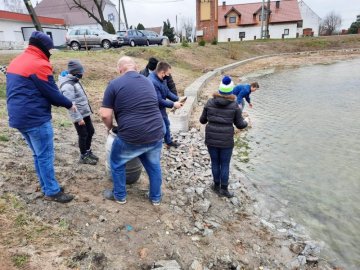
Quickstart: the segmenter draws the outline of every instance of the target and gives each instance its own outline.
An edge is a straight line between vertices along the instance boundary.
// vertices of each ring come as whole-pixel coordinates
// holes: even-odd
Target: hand
[[[73,102],[72,108],[71,106],[70,111],[75,113],[76,112],[78,111],[76,106]]]
[[[174,103],[173,107],[177,109],[181,108],[183,105],[183,103],[178,102],[174,102]]]
[[[85,123],[83,119],[78,122],[78,123],[80,126],[85,125]]]
[[[253,106],[250,102],[249,107],[252,108],[253,108]]]

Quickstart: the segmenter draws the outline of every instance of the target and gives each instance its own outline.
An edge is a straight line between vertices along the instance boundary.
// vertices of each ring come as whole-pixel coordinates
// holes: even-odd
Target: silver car
[[[79,28],[75,28],[69,30],[66,36],[66,41],[67,45],[71,47],[74,50],[79,50],[82,48],[88,47],[89,48],[99,46],[103,47],[104,49],[108,49],[112,47],[119,47],[119,39],[117,35],[110,34],[102,30],[97,29]]]

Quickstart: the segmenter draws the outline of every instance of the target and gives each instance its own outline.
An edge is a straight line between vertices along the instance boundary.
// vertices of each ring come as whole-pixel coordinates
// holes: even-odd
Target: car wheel
[[[81,49],[79,48],[81,48],[79,43],[75,41],[73,41],[73,43],[72,41],[70,45],[72,49],[72,50],[77,51]]]
[[[130,46],[133,47],[135,47],[135,44],[134,40],[131,40],[130,42]]]
[[[148,39],[146,42],[146,46],[149,46],[150,44]]]
[[[111,45],[110,41],[106,40],[105,39],[102,43],[102,47],[105,49],[109,49],[111,46]]]

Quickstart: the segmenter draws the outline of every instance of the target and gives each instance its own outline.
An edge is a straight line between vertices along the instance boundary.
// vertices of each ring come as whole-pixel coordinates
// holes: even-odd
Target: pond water
[[[239,167],[259,188],[273,197],[288,201],[287,208],[288,214],[298,222],[305,226],[314,240],[324,241],[331,254],[336,256],[337,262],[349,269],[360,269],[360,58],[328,65],[317,65],[288,70],[249,79],[259,81],[260,90],[252,94],[253,109],[245,108],[254,124],[239,144],[238,155],[233,158],[241,162]]]

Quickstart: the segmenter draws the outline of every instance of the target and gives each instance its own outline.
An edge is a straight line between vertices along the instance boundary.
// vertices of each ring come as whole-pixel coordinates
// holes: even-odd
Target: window
[[[87,33],[86,34],[87,30],[85,29],[81,29],[75,34],[80,35],[86,35]]]
[[[289,29],[284,29],[284,35],[289,35]]]
[[[300,28],[304,27],[303,26],[303,21],[298,21],[297,23],[297,27]]]
[[[239,36],[240,40],[241,38],[245,38],[245,32],[239,32]]]
[[[230,17],[229,18],[229,23],[236,23],[236,17],[234,16]]]

